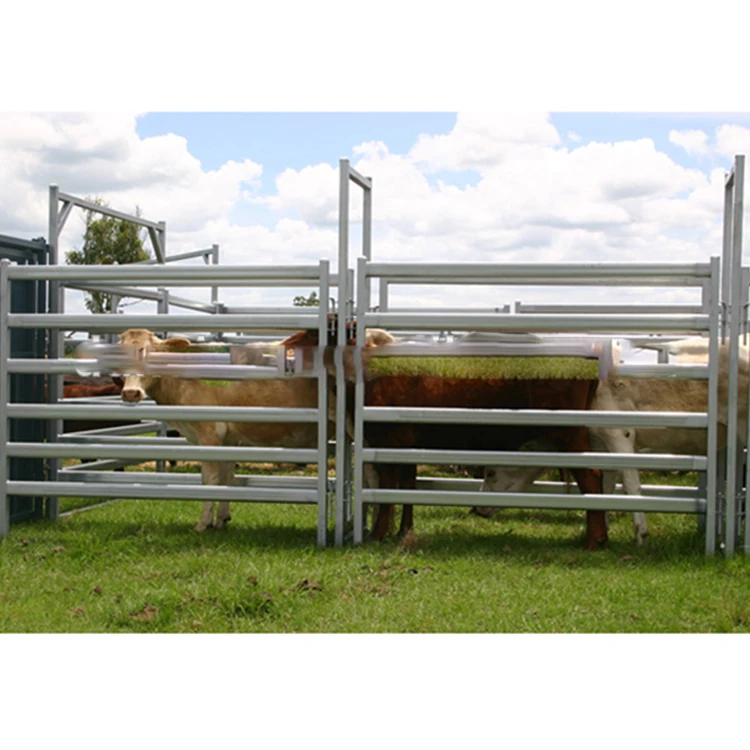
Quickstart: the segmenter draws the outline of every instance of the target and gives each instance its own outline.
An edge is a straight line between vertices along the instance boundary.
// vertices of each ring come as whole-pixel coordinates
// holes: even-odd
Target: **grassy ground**
[[[0,632],[712,632],[750,632],[750,562],[742,557],[705,559],[694,516],[649,514],[650,537],[644,548],[632,544],[632,516],[619,513],[611,524],[609,548],[596,554],[582,551],[584,521],[582,512],[506,510],[487,520],[468,515],[466,509],[420,507],[415,511],[417,536],[404,546],[393,540],[354,548],[316,549],[316,509],[305,506],[235,504],[229,530],[197,534],[191,530],[199,515],[199,502],[122,501],[53,522],[42,521],[15,525],[0,547]]]

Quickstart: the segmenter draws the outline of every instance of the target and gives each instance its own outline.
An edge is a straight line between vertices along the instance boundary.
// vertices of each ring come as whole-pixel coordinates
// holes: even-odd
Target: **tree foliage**
[[[152,254],[144,246],[140,234],[140,227],[129,221],[108,216],[100,216],[91,211],[86,211],[82,248],[72,250],[66,254],[66,263],[80,265],[97,265],[126,264],[148,260]],[[91,313],[100,313],[112,311],[112,296],[101,292],[86,292],[85,305]],[[106,206],[101,199],[94,199],[95,203]],[[136,206],[135,215],[140,217],[140,209]]]
[[[294,298],[293,303],[294,306],[316,307],[320,305],[320,301],[317,295],[317,292],[313,291],[307,298],[303,295],[299,295]]]

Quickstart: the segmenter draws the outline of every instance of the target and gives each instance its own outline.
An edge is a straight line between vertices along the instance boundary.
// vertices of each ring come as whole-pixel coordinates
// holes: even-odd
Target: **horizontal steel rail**
[[[493,307],[469,308],[463,307],[458,308],[444,307],[438,307],[434,308],[424,307],[417,308],[413,307],[405,307],[401,308],[388,306],[387,311],[398,313],[418,312],[447,313],[462,313],[467,312],[487,314],[505,314],[510,313],[510,305],[506,304],[501,306]]]
[[[147,420],[156,420],[168,422],[214,422],[218,421],[248,423],[279,423],[288,424],[318,422],[318,410],[313,408],[268,407],[216,406],[149,406],[140,404],[136,405],[121,404],[102,406],[96,405],[8,404],[8,416],[12,418],[37,419]]]
[[[12,373],[33,374],[78,374],[81,368],[92,367],[97,364],[97,360],[57,359],[46,359],[14,358],[8,360],[8,372]]]
[[[518,286],[530,286],[541,287],[545,286],[568,287],[593,286],[642,287],[705,287],[705,279],[691,275],[682,277],[645,277],[633,278],[613,276],[593,277],[573,277],[562,280],[548,277],[522,276],[504,279],[490,278],[484,276],[455,278],[444,276],[435,276],[429,271],[425,271],[425,275],[415,281],[415,277],[401,277],[381,276],[391,285],[421,286],[426,284],[435,285]]]
[[[618,364],[614,372],[614,377],[652,379],[707,380],[709,376],[709,370],[708,365],[659,364],[658,364]]]
[[[569,313],[592,314],[645,314],[649,315],[660,314],[701,314],[707,312],[702,305],[677,304],[673,305],[644,305],[640,304],[604,305],[537,304],[530,304],[516,303],[515,312],[521,314],[565,314]]]
[[[72,282],[92,283],[111,282],[119,285],[128,282],[162,286],[209,286],[220,282],[222,286],[232,285],[253,286],[255,282],[271,280],[295,285],[300,281],[304,284],[321,281],[319,265],[282,266],[252,266],[246,265],[224,266],[178,266],[129,264],[122,265],[18,266],[9,268],[9,278],[13,280],[49,280],[63,283]]]
[[[72,437],[76,436],[87,437],[94,437],[99,436],[103,437],[116,436],[139,435],[150,432],[159,431],[163,426],[163,421],[146,421],[127,425],[122,425],[114,427],[98,428],[90,430],[76,431],[61,434],[59,437]]]
[[[481,506],[485,492],[479,493],[483,483],[481,479],[417,477],[416,486],[417,490],[439,490],[445,492],[477,492],[475,505]],[[694,500],[703,496],[696,487],[681,487],[666,485],[642,485],[640,494],[650,497],[674,496]],[[561,494],[566,493],[580,494],[575,483],[567,484],[562,482],[538,481],[532,485],[532,491],[537,493],[554,494]],[[620,483],[615,486],[615,494],[621,495],[626,494],[624,488]]]
[[[109,332],[120,332],[128,328],[142,328],[161,330],[164,326],[166,316],[154,314],[115,315],[109,314],[9,314],[7,325],[11,328],[41,328]],[[188,331],[290,330],[292,331],[305,330],[310,327],[311,317],[305,314],[285,315],[227,315],[223,314],[207,315],[170,315],[168,321],[170,329]]]
[[[584,495],[529,493],[500,493],[484,492],[479,495],[475,492],[453,492],[444,494],[438,491],[376,489],[363,491],[362,496],[364,503],[457,506],[482,506],[566,510],[605,510],[692,513],[705,513],[706,501],[702,498],[691,499],[680,497],[653,497],[641,495],[620,495],[588,494]]]
[[[706,413],[686,412],[599,411],[580,410],[498,409],[425,408],[417,407],[363,407],[363,417],[366,422],[409,423],[523,425],[622,427],[641,427],[708,428],[708,417]]]
[[[162,445],[166,446],[185,445],[191,444],[186,438],[178,437],[150,437],[138,436],[104,435],[98,434],[90,435],[70,433],[65,433],[58,436],[58,443],[83,444],[130,445]]]
[[[172,447],[146,446],[145,447],[101,444],[79,445],[60,443],[28,443],[17,442],[8,444],[8,456],[24,458],[48,458],[113,459],[121,460],[136,459],[140,462],[163,459],[170,460],[197,461],[227,461],[255,463],[267,462],[276,463],[297,463],[312,464],[318,461],[318,450],[312,449],[249,447],[199,446],[176,446]]]
[[[362,448],[362,460],[366,463],[423,464],[474,465],[547,468],[553,466],[559,468],[609,469],[615,470],[626,469],[705,471],[707,466],[707,457],[697,456],[662,454],[626,454],[612,453],[530,452],[516,451],[506,452],[455,450],[418,449]]]
[[[677,315],[665,316],[613,315],[592,317],[587,315],[490,315],[458,314],[445,315],[437,314],[367,313],[364,317],[365,326],[384,328],[391,331],[405,328],[419,330],[511,331],[528,332],[595,332],[622,333],[652,331],[665,331],[689,333],[707,331],[709,326],[709,315]]]
[[[305,314],[312,316],[317,316],[319,310],[314,306],[309,307],[297,306],[235,306],[225,305],[223,311],[227,314]],[[170,304],[172,299],[170,296]]]
[[[161,376],[191,379],[225,380],[230,381],[261,380],[276,379],[287,377],[275,366],[243,365],[155,365],[145,364],[141,372],[147,376]],[[134,367],[123,367],[113,366],[105,367],[101,366],[91,372],[102,371],[125,374],[139,371]],[[294,373],[294,377],[311,378],[317,377],[317,372],[313,370],[308,370]]]
[[[200,486],[202,482],[201,475],[196,473],[162,472],[117,472],[81,469],[84,465],[73,467],[80,470],[73,473],[63,472],[62,481],[125,484],[146,484],[193,485]],[[315,476],[298,477],[292,476],[277,476],[234,474],[233,486],[246,487],[316,489],[318,480]],[[135,473],[137,482],[132,479]]]
[[[475,278],[491,279],[496,283],[503,284],[513,279],[522,278],[546,277],[560,284],[569,279],[595,279],[620,277],[638,280],[652,278],[670,279],[687,277],[708,278],[711,272],[709,263],[680,264],[668,263],[639,264],[635,263],[577,263],[555,264],[505,264],[483,263],[443,263],[369,262],[366,267],[366,277],[386,277],[391,284],[391,279],[421,279],[425,277],[458,279]]]
[[[557,341],[520,342],[516,343],[507,341],[487,342],[462,340],[450,343],[419,342],[415,343],[408,342],[389,344],[368,349],[367,354],[371,357],[397,357],[402,356],[433,357],[487,356],[496,357],[545,357],[556,356],[597,358],[604,347],[609,345],[610,341],[594,338],[587,340],[579,338],[568,339],[560,337]]]
[[[8,481],[8,494],[32,496],[46,494],[53,494],[60,497],[98,497],[144,499],[249,502],[278,502],[308,504],[318,504],[318,489],[243,487],[211,486],[207,485],[193,486],[182,484],[171,485],[94,483],[69,481],[56,482]]]

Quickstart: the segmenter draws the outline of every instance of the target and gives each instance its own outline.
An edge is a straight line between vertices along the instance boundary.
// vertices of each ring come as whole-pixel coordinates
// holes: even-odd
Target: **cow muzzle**
[[[124,388],[121,392],[121,397],[123,401],[131,403],[135,403],[139,402],[143,399],[145,395],[142,389],[138,388]]]

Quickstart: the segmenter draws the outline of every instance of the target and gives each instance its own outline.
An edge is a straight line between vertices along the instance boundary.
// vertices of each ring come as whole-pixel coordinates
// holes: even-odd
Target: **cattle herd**
[[[429,375],[376,375],[365,378],[365,404],[369,406],[599,410],[612,411],[707,411],[707,381],[618,378],[615,372],[606,379],[467,380]],[[363,443],[370,448],[433,448],[463,450],[613,452],[624,453],[653,450],[663,453],[706,455],[706,430],[653,428],[627,429],[473,424],[451,425],[365,422]],[[148,396],[160,405],[247,406],[317,408],[317,379],[303,378],[234,381],[222,386],[171,375],[130,374],[110,379],[65,378],[65,398],[119,394],[124,402],[136,403]],[[175,422],[170,424],[191,443],[203,446],[251,446],[308,448],[317,446],[316,424]],[[483,492],[521,492],[546,470],[534,467],[489,467],[484,470]],[[380,463],[365,466],[365,486],[381,488],[416,489],[416,465]],[[156,351],[183,352],[191,345],[186,338],[175,337],[162,340],[146,329],[131,329],[121,334],[119,340],[141,359]],[[582,493],[613,493],[616,472],[574,468],[572,474]],[[223,528],[230,519],[229,503],[206,501],[195,529]],[[232,485],[235,467],[232,462],[204,461],[201,467],[204,485]],[[586,548],[595,550],[608,538],[605,512],[591,509],[587,515]],[[706,362],[708,351],[705,339],[689,339],[671,345],[678,362]],[[719,387],[719,441],[725,441],[728,345],[720,346]],[[384,505],[374,508],[369,538],[381,540],[392,526],[393,505]],[[317,346],[317,332],[303,332],[277,343],[292,351]],[[325,358],[329,366],[329,435],[334,436],[335,403],[332,355]],[[396,342],[394,338],[384,330],[367,330],[366,350]],[[627,469],[621,471],[626,494],[641,494],[638,471]],[[643,512],[634,514],[635,539],[640,545],[649,532]],[[347,412],[353,403],[354,373],[351,356],[344,361],[348,389]],[[740,359],[740,394],[747,394],[748,352],[743,346]],[[413,529],[413,506],[404,506],[399,534],[404,535]],[[747,396],[740,403],[740,436],[747,433]],[[65,421],[65,431],[87,429],[92,425]],[[498,509],[478,505],[473,511],[487,517]],[[348,412],[346,418],[348,437],[353,438],[353,420]]]

